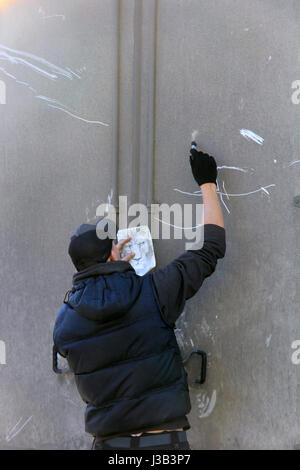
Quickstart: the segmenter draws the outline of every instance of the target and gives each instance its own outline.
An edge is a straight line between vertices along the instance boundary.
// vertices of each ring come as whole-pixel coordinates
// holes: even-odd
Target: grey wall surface
[[[192,132],[197,129],[200,146],[216,157],[219,168],[218,182],[224,210],[227,233],[227,255],[197,295],[187,303],[176,332],[183,356],[200,347],[209,353],[208,381],[200,387],[191,386],[190,441],[193,449],[292,449],[300,444],[299,393],[300,366],[292,363],[292,343],[300,338],[299,299],[299,246],[300,208],[293,206],[293,198],[300,194],[299,133],[300,107],[292,103],[292,82],[300,78],[299,32],[300,16],[299,2],[292,0],[97,0],[14,0],[0,3],[0,80],[5,89],[5,100],[0,96],[0,189],[1,251],[0,341],[5,343],[5,359],[0,360],[0,448],[49,449],[84,449],[90,446],[91,438],[84,431],[84,408],[70,374],[55,376],[51,369],[52,332],[56,314],[71,283],[73,269],[67,255],[67,244],[72,231],[81,223],[93,220],[98,205],[109,200],[117,203],[118,195],[128,195],[130,202],[188,203],[201,201],[189,169],[188,152]],[[158,265],[162,266],[180,253],[184,242],[177,240],[155,241]],[[242,129],[250,130],[264,139],[261,145],[240,135]]]

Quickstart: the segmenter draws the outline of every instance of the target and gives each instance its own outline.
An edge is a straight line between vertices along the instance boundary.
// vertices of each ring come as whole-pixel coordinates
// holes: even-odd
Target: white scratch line
[[[267,348],[269,348],[272,337],[272,334],[271,334],[266,338],[266,342],[265,343]]]
[[[11,435],[11,434],[13,431],[15,429],[22,419],[22,416],[16,425],[14,427],[8,434],[6,437],[6,441],[8,442],[10,441],[19,434],[22,430],[29,422],[32,418],[34,416],[30,416],[24,423],[15,433]]]
[[[218,170],[223,169],[230,169],[246,173],[250,170],[248,169],[246,169],[233,166],[221,165],[223,166],[217,166]],[[252,171],[255,171],[253,170],[255,169],[251,168]]]
[[[260,188],[256,190],[245,193],[238,193],[240,194],[234,193],[224,193],[220,191],[218,191],[218,194],[223,195],[227,195],[231,197],[238,197],[247,196],[259,192],[263,191],[267,193],[266,189],[270,187],[274,187],[277,185],[275,184],[271,184]],[[202,195],[200,191],[197,191],[193,193],[180,190],[176,188],[172,188],[175,189],[173,190],[183,194],[199,197],[202,197]]]
[[[154,217],[154,219],[162,223],[163,224],[179,229],[186,230],[192,230],[197,228],[203,226],[203,224],[201,224],[191,227],[187,227],[177,226],[164,221],[161,219]]]
[[[16,84],[17,83],[21,84],[25,86],[29,86],[29,84],[27,82],[16,80]]]
[[[300,160],[296,160],[291,162],[290,162],[288,166],[289,167],[294,165],[295,164],[299,163],[300,161]]]
[[[213,390],[212,396],[207,407],[206,408],[202,413],[201,411],[199,417],[200,419],[207,418],[211,414],[214,409],[216,402],[217,395],[216,390]]]
[[[223,190],[228,200],[229,200],[229,196],[226,190],[224,180],[223,183]]]
[[[72,70],[68,67],[65,68],[68,70],[75,76],[79,79],[82,79],[80,78],[82,77],[77,74]]]
[[[48,106],[62,111],[75,118],[85,122],[88,123],[95,124],[99,124],[105,126],[109,126],[109,124],[99,121],[94,121],[85,119],[72,113],[67,110],[57,106],[51,105],[53,104],[48,104]]]
[[[20,64],[24,65],[41,74],[52,80],[58,79],[58,75],[61,75],[71,80],[73,79],[72,74],[68,71],[60,67],[55,65],[48,61],[40,57],[30,53],[18,50],[12,49],[0,44],[0,58],[14,64]],[[31,63],[26,59],[30,59],[50,69],[50,72],[38,66]],[[10,55],[10,53],[16,54],[20,56]]]
[[[65,15],[61,14],[56,14],[52,15],[41,17],[43,19],[47,19],[57,17],[61,17],[63,20],[64,22],[65,18]]]
[[[240,132],[240,134],[248,140],[251,140],[260,145],[262,145],[264,141],[264,138],[256,134],[252,131],[248,129],[241,129]]]
[[[6,441],[7,439],[12,432],[13,434],[13,432],[23,418],[22,416],[18,421],[8,433],[6,437]]]

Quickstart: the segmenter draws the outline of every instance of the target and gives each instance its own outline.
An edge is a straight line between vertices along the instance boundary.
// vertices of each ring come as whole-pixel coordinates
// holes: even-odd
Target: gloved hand
[[[194,147],[190,151],[191,155],[190,156],[190,162],[192,171],[194,178],[198,184],[200,186],[206,183],[216,183],[217,175],[217,165],[215,159],[211,156],[201,151],[197,151]]]

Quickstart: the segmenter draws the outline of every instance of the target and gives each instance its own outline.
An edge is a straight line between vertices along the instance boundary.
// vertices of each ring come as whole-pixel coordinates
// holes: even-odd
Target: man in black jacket
[[[95,225],[82,225],[72,237],[69,247],[69,253],[78,272],[73,277],[73,286],[57,316],[54,331],[54,343],[61,355],[67,358],[70,368],[74,373],[78,391],[87,405],[85,416],[86,431],[94,436],[93,449],[189,449],[185,431],[190,427],[186,416],[191,408],[186,375],[174,332],[175,322],[183,310],[185,302],[197,292],[204,280],[214,272],[218,259],[225,256],[225,233],[223,216],[216,189],[217,167],[214,158],[192,148],[190,158],[193,175],[201,189],[204,207],[204,242],[201,249],[187,251],[164,268],[138,277],[129,262],[134,253],[121,260],[120,251],[126,240],[115,246],[111,239],[101,240],[97,237]]]

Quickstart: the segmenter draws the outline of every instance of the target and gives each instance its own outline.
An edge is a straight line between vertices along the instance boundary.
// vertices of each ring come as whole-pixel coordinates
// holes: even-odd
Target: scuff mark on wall
[[[197,404],[199,411],[199,415],[197,416],[201,419],[209,417],[213,411],[215,407],[217,398],[217,394],[216,390],[213,390],[212,395],[210,398],[207,393],[208,392],[202,392],[198,394],[197,395]]]
[[[250,140],[260,145],[263,145],[265,139],[252,131],[248,129],[241,129],[240,132],[240,134],[248,140],[250,141]]]

